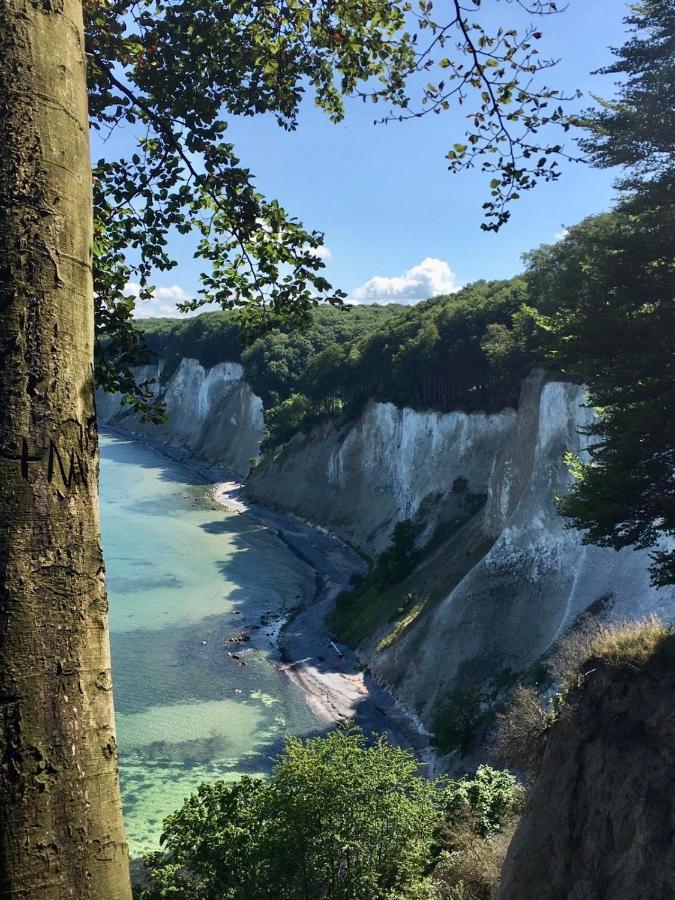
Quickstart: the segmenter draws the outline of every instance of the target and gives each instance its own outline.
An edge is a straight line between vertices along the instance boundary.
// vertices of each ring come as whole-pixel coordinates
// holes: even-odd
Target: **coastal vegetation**
[[[519,684],[512,692],[508,701],[497,715],[491,750],[494,758],[532,777],[538,772],[551,728],[570,700],[600,667],[606,671],[675,670],[675,630],[653,615],[632,621],[620,620],[609,623],[586,614],[557,644],[544,669],[542,681],[549,689],[544,697],[541,686]],[[550,687],[556,687],[552,694]]]
[[[142,900],[167,900],[172,897],[227,900],[399,900],[406,898],[446,898],[460,885],[474,855],[491,847],[497,835],[509,833],[522,804],[523,792],[513,775],[482,766],[473,779],[431,781],[419,775],[418,762],[409,751],[392,746],[382,737],[367,738],[357,730],[346,728],[320,738],[289,739],[268,781],[245,777],[236,782],[205,785],[165,822],[162,838],[163,850],[145,858],[149,887],[137,893]],[[483,900],[485,893],[470,891],[462,896]]]
[[[559,508],[596,543],[613,547],[632,546],[652,549],[654,581],[661,584],[673,581],[672,556],[660,548],[661,535],[673,533],[673,360],[670,336],[673,332],[672,169],[664,162],[628,185],[614,210],[572,226],[561,241],[527,254],[523,276],[509,282],[473,284],[453,296],[435,298],[413,309],[372,310],[369,329],[332,344],[319,338],[321,316],[300,364],[293,361],[295,338],[281,332],[260,338],[240,356],[249,381],[270,403],[268,449],[324,418],[356,416],[367,399],[389,401],[419,409],[497,409],[516,402],[521,379],[535,366],[586,383],[598,421],[589,431],[589,457],[568,461],[577,483]],[[654,619],[611,627],[592,618],[559,644],[548,683],[559,685],[551,703],[543,703],[537,687],[516,686],[511,703],[499,715],[495,748],[534,778],[543,763],[547,742],[558,724],[572,722],[598,666],[603,691],[612,692],[612,680],[672,670],[673,633]],[[493,897],[524,794],[511,775],[479,767],[475,778],[433,789],[432,832],[424,831],[423,848],[413,879],[387,895],[480,900]],[[392,546],[375,562],[369,574],[341,597],[328,622],[344,640],[356,645],[389,620],[392,642],[427,600],[404,587],[421,561],[414,524],[406,521],[393,534]],[[442,752],[463,755],[473,750],[476,734],[492,724],[479,686],[456,689],[439,710],[434,726],[436,747]],[[165,865],[189,878],[192,864],[184,849],[190,841],[174,841],[170,822],[164,836],[169,853],[149,862],[155,890],[164,890]],[[586,124],[597,131],[597,158],[607,159],[608,148],[628,145],[606,140],[613,128],[634,127],[635,116],[618,115],[613,121],[611,108]],[[482,803],[470,799],[485,790],[486,781],[501,803],[497,827],[486,826]],[[670,16],[670,8],[655,2],[633,19],[639,28],[654,27],[643,16]],[[329,879],[319,873],[312,885],[315,896],[360,896],[358,891],[330,893]],[[265,366],[247,369],[247,360],[265,359]],[[658,54],[650,53],[649,66],[658,74]],[[330,311],[336,320],[353,312]],[[610,749],[621,757],[622,742]]]
[[[94,386],[121,392],[141,414],[161,413],[146,385],[137,385],[130,367],[170,344],[165,379],[186,353],[209,364],[234,357],[268,407],[268,450],[323,420],[357,416],[371,399],[433,410],[497,410],[516,403],[522,378],[537,365],[585,384],[596,415],[584,456],[568,461],[576,483],[559,508],[590,543],[649,550],[656,585],[675,582],[675,557],[665,542],[675,535],[674,288],[672,225],[675,203],[673,74],[675,19],[673,0],[643,0],[627,19],[633,34],[606,72],[622,76],[617,99],[572,122],[559,92],[540,84],[539,29],[489,28],[480,21],[481,0],[451,3],[448,22],[437,22],[431,1],[421,0],[409,34],[410,4],[393,0],[235,3],[228,0],[6,0],[0,8],[0,707],[0,895],[41,900],[127,900],[131,890],[118,784],[104,567],[98,516],[98,441]],[[263,195],[225,136],[231,120],[266,114],[294,131],[305,92],[333,122],[341,121],[347,96],[388,104],[387,120],[442,112],[460,101],[469,130],[446,154],[450,170],[480,167],[489,186],[483,229],[497,231],[522,193],[559,177],[557,129],[585,128],[585,150],[596,165],[625,167],[616,209],[573,226],[561,241],[530,253],[520,278],[479,283],[410,308],[340,310],[346,297],[323,277],[322,238]],[[499,861],[523,796],[512,775],[483,768],[461,782],[423,780],[411,753],[353,732],[336,731],[325,738],[290,740],[271,778],[205,786],[166,822],[162,851],[148,859],[147,900],[441,898],[482,900],[494,891]],[[645,859],[653,845],[649,801],[656,807],[673,761],[660,751],[672,748],[672,696],[634,686],[642,673],[672,675],[672,636],[652,622],[592,644],[602,663],[595,706],[607,699],[603,750],[614,751],[613,777],[582,792],[579,778],[548,778],[530,859],[547,818],[586,823],[597,808],[611,827],[589,829],[594,861],[607,858],[596,836],[630,820],[613,796],[630,746],[636,770],[654,746],[658,752],[636,779]],[[194,323],[134,325],[134,302],[152,297],[154,275],[178,265],[169,237],[192,234],[202,269],[200,291],[183,309],[214,303],[227,310]],[[405,584],[420,564],[414,523],[403,523],[363,584],[341,600],[338,616],[359,608],[353,641],[386,617],[382,595]],[[469,749],[483,700],[453,695],[447,714],[447,748]],[[576,697],[589,755],[598,729],[592,704],[583,717],[583,686],[596,684],[582,672],[561,703]],[[388,614],[394,642],[428,595],[407,591]],[[560,715],[550,731],[562,736],[558,765],[576,765],[578,730]],[[544,897],[549,867],[568,880],[575,854],[548,859],[550,839],[533,888]],[[102,132],[105,157],[90,166],[89,128]],[[125,129],[135,147],[121,156],[108,136]],[[556,13],[556,2],[521,3],[535,16]],[[638,793],[647,773],[654,777],[646,800]],[[655,715],[645,724],[642,707],[656,699]],[[567,793],[548,808],[556,785]],[[638,885],[651,869],[629,873]],[[321,301],[335,307],[312,316]],[[581,805],[572,816],[564,799]]]

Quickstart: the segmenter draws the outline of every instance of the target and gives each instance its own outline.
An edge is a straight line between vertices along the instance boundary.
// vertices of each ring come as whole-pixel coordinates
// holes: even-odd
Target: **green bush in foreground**
[[[183,807],[166,820],[162,841],[166,853],[156,853],[145,859],[152,887],[141,895],[147,900],[174,898],[210,900],[317,900],[321,898],[368,900],[415,897],[429,866],[438,815],[434,785],[417,775],[417,762],[409,752],[390,746],[382,737],[369,747],[360,731],[339,729],[324,738],[290,739],[269,780],[245,777],[233,784],[202,785]]]
[[[475,859],[496,858],[492,845],[499,837],[502,844],[522,801],[522,789],[510,774],[481,766],[473,779],[428,781],[418,775],[418,764],[411,752],[391,746],[382,736],[369,743],[358,729],[338,729],[325,737],[289,740],[269,780],[243,777],[234,783],[205,784],[164,822],[161,851],[145,857],[149,886],[136,894],[142,900],[342,900],[424,900],[443,896],[460,881],[475,883]],[[434,873],[439,857],[444,866]]]

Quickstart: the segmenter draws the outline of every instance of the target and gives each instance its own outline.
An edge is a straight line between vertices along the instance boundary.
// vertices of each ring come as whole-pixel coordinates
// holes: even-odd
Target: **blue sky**
[[[480,231],[481,206],[487,195],[486,179],[477,172],[452,175],[447,170],[444,154],[463,134],[463,111],[383,126],[373,126],[379,107],[350,102],[344,123],[333,125],[308,101],[301,113],[299,129],[292,133],[282,132],[269,117],[233,121],[228,133],[243,163],[254,172],[260,190],[276,198],[307,226],[324,231],[330,254],[325,273],[331,282],[359,300],[412,302],[479,278],[511,277],[521,269],[520,254],[542,243],[552,242],[563,228],[612,205],[614,173],[566,163],[561,181],[529,191],[514,206],[511,220],[497,235]],[[592,70],[610,61],[609,46],[620,46],[626,37],[622,19],[628,8],[622,0],[571,0],[565,13],[541,19],[541,55],[561,58],[560,65],[549,73],[546,82],[570,92],[578,87],[587,95],[579,104],[581,108],[591,103],[590,93],[612,96],[612,77],[591,75]],[[189,242],[174,243],[180,258],[179,267],[158,277],[158,298],[140,311],[145,315],[171,313],[175,300],[196,290],[200,263],[192,259]],[[514,2],[485,0],[490,20],[506,23],[520,17]]]

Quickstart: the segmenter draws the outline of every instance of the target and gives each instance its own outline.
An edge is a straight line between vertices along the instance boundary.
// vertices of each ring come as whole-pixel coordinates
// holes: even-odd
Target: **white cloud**
[[[311,255],[313,255],[321,259],[327,260],[332,258],[332,252],[329,247],[325,245],[321,245],[315,248],[308,248]]]
[[[133,314],[135,318],[178,317],[185,317],[195,313],[183,313],[177,309],[177,304],[191,299],[191,295],[178,284],[166,287],[157,287],[150,300],[137,300]],[[140,291],[140,284],[130,282],[125,285],[125,293],[138,298]],[[208,307],[200,308],[200,312],[207,309],[216,308],[209,305]]]
[[[564,227],[554,235],[554,239],[556,242],[560,241],[564,239],[568,236],[569,232],[568,228]]]
[[[349,299],[357,303],[397,303],[412,305],[422,300],[442,294],[453,293],[461,288],[456,275],[446,262],[437,258],[427,257],[400,276],[375,276],[353,291]]]

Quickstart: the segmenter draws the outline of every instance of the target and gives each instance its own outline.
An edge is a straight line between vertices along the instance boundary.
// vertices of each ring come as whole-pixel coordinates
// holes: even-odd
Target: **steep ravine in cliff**
[[[583,451],[579,430],[592,419],[581,385],[549,380],[543,372],[535,373],[524,382],[518,411],[507,409],[495,414],[420,412],[371,401],[357,420],[322,424],[269,453],[248,473],[263,434],[263,404],[250,390],[237,363],[222,363],[206,370],[195,360],[185,359],[161,391],[169,415],[166,425],[145,425],[121,409],[117,397],[99,398],[100,420],[179,448],[199,459],[228,468],[247,478],[245,493],[249,499],[325,527],[369,556],[379,554],[388,546],[395,523],[409,519],[417,525],[419,545],[428,545],[419,565],[396,590],[414,601],[415,617],[385,616],[360,643],[359,654],[372,673],[429,727],[459,692],[469,692],[480,709],[489,708],[514,681],[529,671],[576,618],[588,608],[602,609],[603,615],[634,618],[653,612],[671,620],[675,597],[672,589],[654,589],[649,582],[647,553],[583,546],[580,533],[567,528],[555,511],[554,498],[565,490],[569,477],[563,459],[565,451]],[[162,366],[139,376],[156,378]]]

